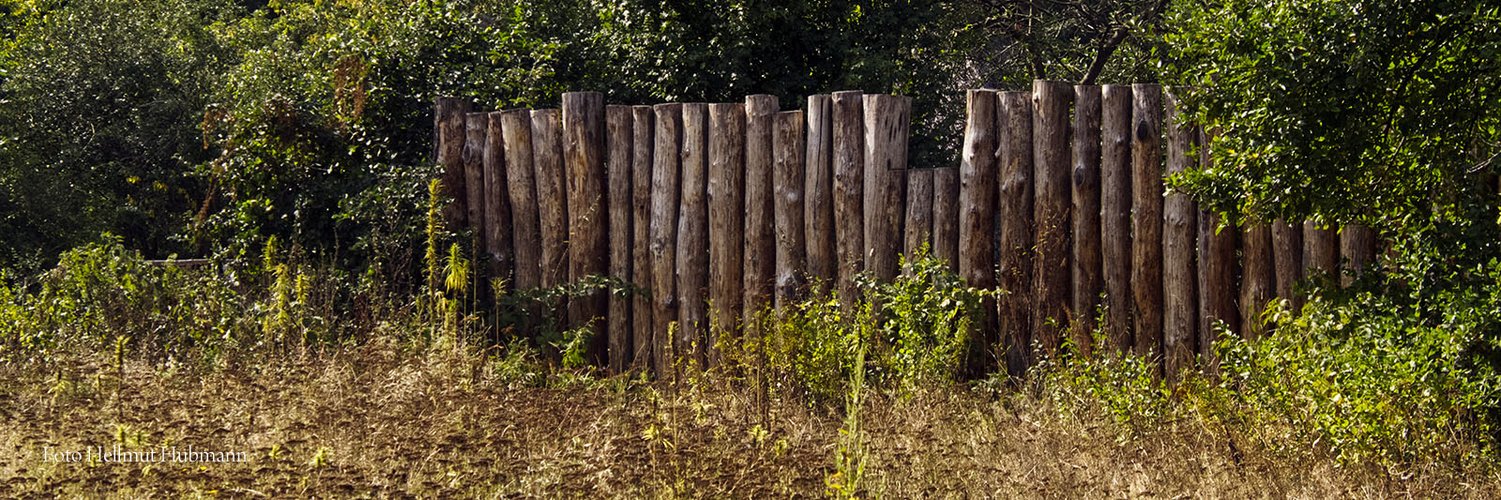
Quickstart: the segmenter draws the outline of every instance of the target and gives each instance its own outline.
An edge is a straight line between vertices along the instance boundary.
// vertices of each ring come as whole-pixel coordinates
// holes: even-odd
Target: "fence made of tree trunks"
[[[636,368],[666,376],[682,360],[712,367],[721,361],[714,347],[720,335],[759,335],[752,318],[815,293],[832,292],[848,304],[859,300],[856,275],[868,271],[876,280],[890,280],[900,272],[899,256],[927,247],[974,287],[1002,290],[983,306],[972,333],[983,347],[979,360],[1017,373],[1071,343],[1079,353],[1114,350],[1154,356],[1169,377],[1195,367],[1213,370],[1212,344],[1221,323],[1239,335],[1263,335],[1261,313],[1273,298],[1300,305],[1293,283],[1311,276],[1365,266],[1377,256],[1375,233],[1364,227],[1329,228],[1283,220],[1241,228],[1225,226],[1183,194],[1164,190],[1164,175],[1211,165],[1206,145],[1215,135],[1183,120],[1174,91],[1151,84],[1093,86],[1038,80],[1031,91],[969,90],[962,157],[955,168],[908,168],[910,98],[848,91],[807,97],[805,110],[783,111],[776,96],[749,95],[743,103],[675,103],[640,106],[607,105],[599,92],[566,93],[560,109],[472,112],[468,101],[439,98],[435,115],[436,151],[451,204],[443,213],[451,227],[472,229],[477,289],[484,291],[496,277],[514,289],[555,287],[605,275],[629,286],[569,296],[564,304],[549,304],[564,326],[592,328],[596,360],[617,372]],[[1096,328],[1107,345],[1092,345]]]

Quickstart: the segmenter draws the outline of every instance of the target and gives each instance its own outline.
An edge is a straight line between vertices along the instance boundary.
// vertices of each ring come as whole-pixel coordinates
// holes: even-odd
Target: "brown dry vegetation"
[[[676,389],[621,377],[598,380],[540,367],[524,358],[449,348],[416,349],[379,337],[360,346],[322,354],[286,353],[269,362],[231,362],[214,369],[190,369],[127,361],[123,379],[111,360],[80,356],[49,364],[0,366],[0,496],[17,497],[97,495],[149,496],[576,497],[777,497],[826,495],[842,418],[834,411],[810,409],[789,396],[772,401],[765,422],[749,393],[702,379]],[[869,446],[862,494],[889,497],[1142,497],[1146,498],[1341,497],[1487,497],[1501,482],[1489,468],[1421,467],[1407,471],[1342,466],[1316,452],[1275,452],[1251,438],[1189,418],[1170,419],[1148,431],[1120,425],[1086,406],[1062,404],[1031,389],[991,391],[955,387],[903,397],[876,394],[868,397],[861,416]],[[65,450],[119,443],[134,449],[191,445],[200,450],[247,451],[250,459],[244,464],[88,464],[44,462],[42,449]]]

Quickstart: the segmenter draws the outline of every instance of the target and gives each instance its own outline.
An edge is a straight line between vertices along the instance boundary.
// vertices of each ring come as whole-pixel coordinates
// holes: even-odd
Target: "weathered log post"
[[[853,307],[860,298],[854,277],[864,270],[863,211],[863,152],[864,128],[861,91],[842,91],[832,94],[832,127],[834,216],[836,239],[838,295],[846,307]]]
[[[531,111],[531,127],[533,150],[533,159],[542,246],[541,275],[541,287],[555,287],[566,282],[568,254],[567,214],[565,200],[565,173],[562,158],[562,142],[560,113],[555,108]]]
[[[708,322],[707,302],[710,253],[707,190],[709,116],[707,103],[689,103],[683,105],[680,212],[678,219],[677,268],[677,289],[679,309],[679,322],[674,347],[679,359],[689,359],[703,367],[707,362]]]
[[[745,324],[749,329],[760,316],[771,307],[775,283],[775,247],[774,198],[772,191],[773,171],[773,117],[779,110],[778,98],[770,95],[753,95],[745,98],[746,118],[745,237],[743,315]]]
[[[1092,352],[1092,334],[1097,327],[1096,316],[1103,288],[1101,245],[1101,185],[1100,181],[1102,100],[1101,89],[1098,85],[1075,85],[1074,90],[1074,117],[1071,134],[1072,146],[1072,231],[1073,235],[1072,258],[1072,305],[1073,319],[1070,325],[1073,340],[1080,353],[1088,355]]]
[[[508,199],[513,208],[511,228],[515,254],[515,288],[519,290],[534,290],[542,285],[543,242],[541,234],[536,175],[533,159],[533,144],[531,130],[531,111],[524,109],[516,109],[500,112],[500,122],[504,149]],[[533,336],[537,323],[532,316],[541,311],[529,308],[515,327],[524,336]]]
[[[806,253],[808,269],[808,278],[812,279],[817,293],[827,292],[831,286],[837,282],[838,277],[834,213],[832,132],[833,134],[832,103],[830,95],[813,95],[808,98],[807,111],[805,170],[805,235],[807,243]]]
[[[1064,332],[1070,319],[1068,311],[1072,297],[1070,256],[1072,247],[1070,214],[1071,200],[1070,176],[1069,109],[1073,94],[1072,85],[1062,82],[1038,80],[1034,82],[1033,151],[1035,179],[1034,230],[1036,250],[1033,281],[1036,292],[1035,314],[1033,318],[1033,332],[1048,356],[1056,356],[1061,346]]]
[[[1302,256],[1303,248],[1301,224],[1288,222],[1279,218],[1272,223],[1272,237],[1274,258],[1275,290],[1277,298],[1287,301],[1293,311],[1301,310],[1303,299],[1295,293],[1295,286],[1303,272]]]
[[[1001,92],[996,125],[1000,138],[999,145],[998,220],[994,223],[999,232],[999,266],[997,280],[1002,294],[997,298],[999,336],[1005,348],[1004,358],[1009,375],[1018,376],[1023,375],[1032,363],[1034,302],[1036,297],[1033,280],[1035,239],[1034,224],[1035,156],[1033,150],[1033,96],[1030,91]]]
[[[1163,255],[1164,334],[1163,339],[1164,368],[1169,380],[1175,381],[1182,372],[1193,368],[1196,349],[1198,322],[1197,313],[1198,307],[1197,264],[1195,260],[1198,219],[1197,206],[1187,194],[1175,191],[1167,194],[1164,204]],[[1166,171],[1169,176],[1193,168],[1198,161],[1192,154],[1197,146],[1197,132],[1181,113],[1179,97],[1170,90],[1166,96],[1166,111],[1165,115],[1167,146]]]
[[[567,174],[568,234],[569,261],[568,278],[571,283],[579,283],[591,276],[604,276],[609,270],[609,252],[607,236],[606,188],[607,176],[605,161],[606,152],[605,134],[606,120],[603,94],[596,92],[569,92],[562,95],[562,121],[564,132],[564,155]],[[590,355],[597,364],[604,364],[607,341],[607,322],[597,321],[608,309],[607,293],[602,290],[571,298],[569,302],[569,326],[576,327],[590,325],[591,335]]]
[[[957,273],[959,258],[959,168],[954,166],[933,169],[933,196],[932,250],[934,256],[944,260],[952,271]]]
[[[1132,86],[1134,124],[1132,153],[1133,185],[1133,210],[1132,281],[1134,296],[1134,350],[1139,355],[1160,355],[1163,323],[1162,251],[1163,196],[1161,138],[1162,96],[1161,87],[1154,84],[1136,84]]]
[[[634,137],[632,107],[613,105],[606,108],[606,132],[608,144],[607,167],[608,177],[609,275],[617,281],[628,283],[632,280],[633,214],[632,210],[633,166],[633,143]],[[609,366],[612,373],[623,373],[631,363],[634,346],[631,341],[632,319],[632,296],[620,293],[610,293],[609,298],[608,321],[608,339]]]
[[[1340,232],[1340,252],[1342,258],[1349,268],[1347,273],[1342,274],[1341,282],[1342,286],[1350,286],[1366,267],[1374,260],[1376,253],[1376,236],[1374,231],[1362,223],[1354,222],[1345,225]]]
[[[672,356],[681,354],[670,352],[671,339],[669,333],[678,316],[678,306],[675,285],[675,267],[679,202],[680,149],[683,105],[674,103],[654,105],[655,121],[650,231],[651,235],[653,320],[652,336],[653,364],[658,377],[665,378],[671,373]]]
[[[512,229],[514,225],[513,214],[509,197],[509,178],[506,164],[502,112],[491,112],[486,115],[486,136],[484,158],[484,191],[485,211],[484,246],[488,259],[488,273],[492,280],[500,279],[506,290],[514,286],[514,243]],[[504,291],[487,287],[495,296]]]
[[[992,289],[996,286],[995,275],[996,195],[997,191],[996,144],[997,93],[989,90],[968,90],[967,95],[967,116],[962,157],[958,175],[960,181],[958,224],[958,270],[969,286],[982,289]],[[988,299],[981,306],[981,316],[969,335],[972,343],[968,365],[971,372],[982,372],[991,361],[1000,359],[999,353],[1008,346],[998,345],[996,322],[995,301]]]
[[[1105,319],[1106,339],[1113,349],[1123,352],[1132,348],[1133,305],[1131,216],[1133,187],[1131,158],[1133,94],[1129,85],[1107,85],[1102,88],[1101,149],[1101,267],[1104,284],[1106,315]]]
[[[486,185],[484,160],[488,135],[488,113],[473,112],[465,115],[465,129],[466,135],[463,152],[466,222],[470,237],[467,252],[474,264],[469,277],[468,292],[469,307],[473,310],[479,309],[479,305],[485,300],[488,269],[486,254],[485,235],[486,231],[485,216],[486,209],[485,190]]]
[[[631,357],[633,368],[650,371],[653,363],[653,313],[654,303],[649,291],[653,284],[653,263],[651,251],[651,201],[653,173],[654,112],[652,106],[631,107],[632,129],[631,185],[632,191],[632,260],[631,273],[632,293],[632,335],[633,353]]]
[[[448,228],[456,230],[465,227],[467,196],[463,152],[466,139],[466,116],[473,104],[466,99],[450,97],[440,97],[435,102],[435,160],[442,168],[442,184],[443,192],[450,200],[443,210],[444,220]]]
[[[910,116],[910,98],[884,94],[864,95],[865,138],[864,143],[864,240],[866,267],[877,281],[888,282],[895,278],[899,270],[899,257],[903,240],[903,220],[907,159],[907,141]]]
[[[515,287],[520,290],[529,290],[541,286],[543,250],[538,207],[536,172],[533,165],[533,147],[531,129],[531,111],[523,109],[501,111],[500,120],[504,145],[505,163],[508,178],[507,189],[510,203],[513,208],[512,227],[513,240],[515,244]]]
[[[1210,374],[1218,373],[1218,358],[1212,344],[1217,340],[1216,325],[1222,322],[1228,329],[1234,329],[1239,323],[1236,307],[1236,272],[1239,266],[1236,258],[1237,242],[1240,231],[1234,226],[1220,227],[1221,222],[1219,216],[1201,210],[1199,220],[1200,303],[1199,354],[1203,361],[1205,371]],[[1199,129],[1200,163],[1206,169],[1211,167],[1213,159],[1209,149],[1213,135]]]
[[[932,246],[934,219],[934,169],[923,168],[907,170],[907,186],[905,223],[904,254],[909,266],[918,258],[920,253],[926,244],[930,256],[934,255]]]
[[[1275,280],[1274,259],[1270,227],[1264,223],[1257,223],[1247,226],[1242,235],[1242,250],[1241,313],[1242,324],[1240,333],[1243,338],[1256,338],[1265,332],[1262,314],[1275,292]]]
[[[804,166],[803,111],[788,111],[775,114],[773,130],[773,145],[776,253],[776,288],[775,305],[778,310],[782,310],[804,297],[805,287],[806,254],[804,200],[802,191],[805,179]]]
[[[710,273],[709,300],[711,304],[711,347],[718,347],[720,335],[734,335],[739,330],[742,314],[744,258],[745,246],[744,230],[745,136],[746,118],[745,107],[742,103],[710,104],[709,162],[708,183],[710,229]],[[708,359],[709,367],[718,366],[721,361],[721,351],[711,348]]]
[[[1304,245],[1302,258],[1304,265],[1303,278],[1309,278],[1323,274],[1338,282],[1340,254],[1339,236],[1335,230],[1324,227],[1313,221],[1304,221],[1303,227]]]

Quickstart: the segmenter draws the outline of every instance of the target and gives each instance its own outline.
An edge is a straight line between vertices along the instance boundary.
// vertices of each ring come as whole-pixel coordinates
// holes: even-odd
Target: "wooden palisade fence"
[[[1329,228],[1283,221],[1243,228],[1225,227],[1184,194],[1164,191],[1163,177],[1212,161],[1203,145],[1215,135],[1181,120],[1174,91],[1150,84],[1093,86],[1038,80],[1031,91],[968,90],[963,155],[957,168],[907,168],[910,98],[848,91],[808,97],[805,110],[782,111],[775,96],[753,95],[738,103],[607,106],[599,92],[565,93],[561,109],[473,112],[463,100],[439,98],[436,108],[437,157],[452,204],[443,212],[451,226],[473,229],[478,290],[497,277],[515,289],[559,286],[594,276],[613,276],[635,293],[594,292],[551,305],[568,327],[589,326],[600,343],[592,350],[615,372],[636,368],[666,374],[677,359],[715,366],[717,335],[757,335],[752,317],[794,303],[818,286],[849,303],[857,301],[856,274],[867,271],[880,281],[899,274],[898,258],[927,246],[973,286],[1004,291],[984,306],[976,332],[990,359],[1014,374],[1026,369],[1039,353],[1057,353],[1066,340],[1083,353],[1108,348],[1157,356],[1168,375],[1213,362],[1211,346],[1220,322],[1242,335],[1262,335],[1260,313],[1274,297],[1300,304],[1293,283],[1344,264],[1357,270],[1375,258],[1376,236],[1366,227]],[[1095,328],[1103,329],[1106,346],[1091,346]]]

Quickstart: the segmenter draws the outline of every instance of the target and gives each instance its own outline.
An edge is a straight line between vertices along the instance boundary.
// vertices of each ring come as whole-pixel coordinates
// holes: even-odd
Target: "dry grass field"
[[[744,390],[706,379],[669,387],[621,377],[598,379],[540,367],[524,358],[445,348],[413,350],[376,338],[357,347],[319,354],[287,353],[268,363],[231,362],[214,369],[188,369],[126,361],[123,371],[108,359],[80,357],[49,364],[0,366],[0,496],[28,498],[63,496],[186,497],[817,497],[839,492],[829,486],[841,481],[834,461],[846,422],[837,409],[812,409],[790,397],[775,398],[763,409]],[[859,415],[863,469],[854,494],[871,497],[1195,498],[1490,497],[1501,484],[1501,476],[1483,465],[1386,468],[1342,465],[1316,451],[1275,451],[1245,434],[1180,417],[1148,430],[1117,425],[1103,414],[1017,389],[990,391],[957,386],[904,396],[868,394]],[[128,450],[169,448],[245,452],[244,463],[104,463],[87,457],[91,447]],[[58,462],[58,451],[84,450],[84,463]]]

